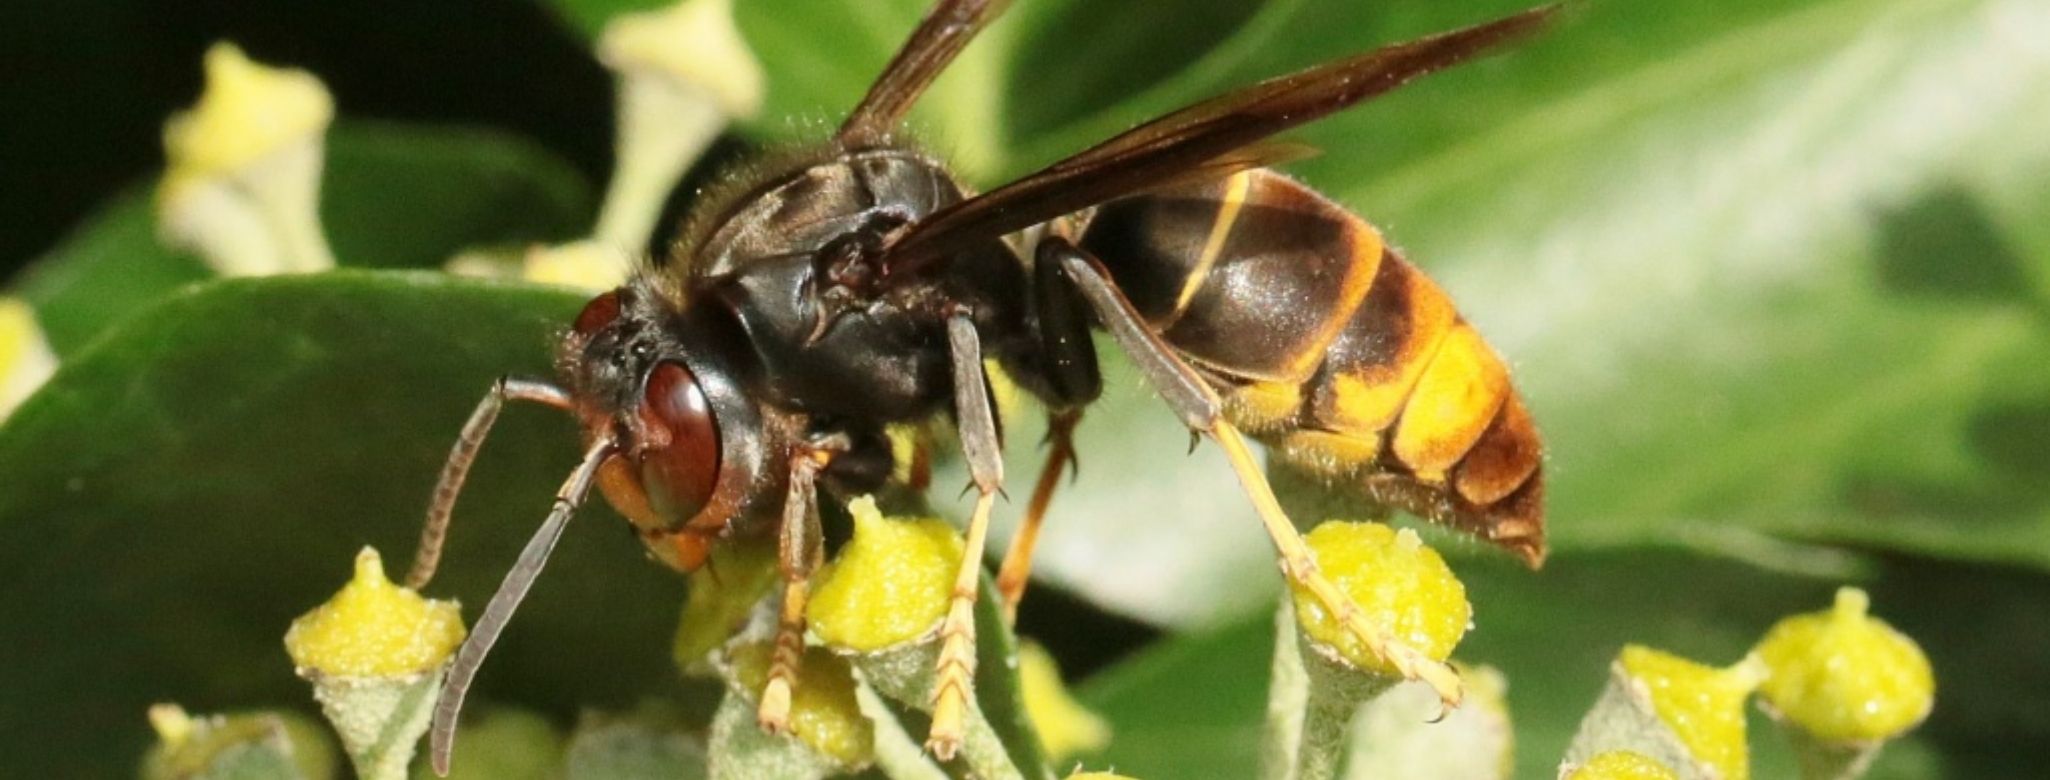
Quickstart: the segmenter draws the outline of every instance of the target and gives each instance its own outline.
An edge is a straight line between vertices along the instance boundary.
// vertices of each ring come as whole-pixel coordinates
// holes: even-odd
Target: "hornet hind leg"
[[[1407,677],[1427,682],[1448,706],[1457,704],[1462,693],[1456,672],[1368,622],[1356,604],[1320,572],[1308,547],[1281,507],[1241,433],[1222,415],[1222,403],[1215,391],[1156,334],[1147,329],[1137,311],[1112,282],[1098,260],[1067,243],[1052,241],[1042,245],[1041,262],[1056,262],[1073,279],[1105,327],[1189,428],[1210,437],[1222,447],[1278,552],[1283,573],[1305,588],[1348,628],[1357,639]]]
[[[1064,471],[1074,474],[1077,463],[1072,438],[1085,406],[1100,397],[1102,382],[1094,346],[1089,306],[1055,259],[1034,263],[1032,297],[1039,346],[1031,364],[1015,374],[1038,379],[1033,391],[1050,409],[1045,461],[1025,512],[1005,554],[996,582],[1007,620],[1015,623],[1017,606],[1027,586],[1038,535]]]

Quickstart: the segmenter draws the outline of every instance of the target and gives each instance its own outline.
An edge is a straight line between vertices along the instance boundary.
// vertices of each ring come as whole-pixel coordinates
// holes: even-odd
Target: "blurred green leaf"
[[[576,294],[413,273],[339,272],[327,275],[222,281],[192,288],[134,316],[68,361],[0,432],[0,618],[0,734],[9,734],[9,767],[32,776],[103,776],[129,771],[148,738],[143,709],[166,697],[209,709],[311,702],[280,644],[289,618],[321,602],[346,579],[355,549],[372,543],[395,561],[410,555],[428,494],[455,432],[494,377],[506,372],[545,373],[554,332],[581,302]],[[677,687],[667,651],[683,581],[650,562],[620,520],[594,505],[571,532],[480,678],[478,693],[566,714],[583,705],[621,704]],[[443,571],[429,593],[457,597],[473,611],[487,599],[577,456],[577,426],[556,412],[510,409],[480,460],[457,515]]]
[[[460,250],[485,245],[563,241],[587,233],[595,215],[595,201],[589,184],[569,162],[521,137],[479,128],[429,127],[385,123],[343,122],[330,137],[331,159],[323,181],[322,217],[339,262],[348,266],[407,268],[438,267]]]
[[[535,765],[536,777],[561,777],[567,780],[701,780],[707,776],[707,752],[701,736],[692,734],[672,716],[644,709],[627,715],[584,714],[580,718],[559,770],[551,765]]]
[[[1477,607],[1476,629],[1456,653],[1461,659],[1498,666],[1508,675],[1518,778],[1552,777],[1579,720],[1601,689],[1609,663],[1625,642],[1649,644],[1717,665],[1737,661],[1779,616],[1825,608],[1838,581],[1773,571],[1669,548],[1562,554],[1539,577],[1496,561],[1469,560],[1457,565]],[[1936,669],[1940,699],[1931,720],[1907,740],[1887,746],[1870,778],[2023,776],[2036,759],[2022,748],[2050,735],[2050,675],[2034,660],[2050,654],[2050,622],[2035,605],[2050,597],[2050,579],[2031,572],[1972,569],[1930,560],[1887,561],[1871,582],[1875,613],[1922,642]],[[1112,766],[1135,777],[1251,777],[1254,773],[1272,642],[1272,616],[1259,614],[1222,628],[1167,641],[1083,684],[1081,697],[1112,720],[1116,736],[1107,752],[1084,760],[1090,766]],[[1792,756],[1784,737],[1761,715],[1753,713],[1751,735],[1756,778],[1793,777]],[[1983,629],[1972,626],[1986,613],[1999,616]],[[2005,638],[1996,649],[1983,639],[1990,631]]]
[[[1753,531],[2050,566],[2050,500],[2017,486],[2040,480],[2050,445],[2004,449],[1974,436],[1989,412],[2017,408],[2030,420],[2050,394],[2050,320],[2042,316],[2050,244],[2037,216],[2050,206],[2050,149],[2034,141],[2050,131],[2050,54],[2035,42],[2050,34],[2050,6],[2001,0],[1799,3],[1681,49],[1638,71],[1590,82],[1586,90],[1344,191],[1387,221],[1512,361],[1549,440],[1554,539],[1563,547]],[[1532,49],[1533,67],[1570,51],[1571,37],[1615,25],[1597,6],[1577,25]],[[1916,487],[1933,482],[1959,495],[1931,495]]]
[[[2050,116],[2050,7],[2024,0],[1692,1],[1580,5],[1528,46],[1439,75],[1298,133],[1328,152],[1292,168],[1375,222],[1440,281],[1509,360],[1547,438],[1551,539],[1562,550],[1676,540],[1716,549],[1743,545],[1751,532],[2050,567],[2050,443],[2050,267]],[[1264,608],[1267,590],[1244,587],[1272,567],[1239,489],[1209,449],[1181,459],[1183,432],[1131,375],[1113,371],[1107,396],[1081,427],[1082,478],[1058,500],[1041,559],[1047,575],[1122,611],[1183,625]],[[1016,162],[1042,161],[1204,93],[1371,45],[1476,21],[1517,8],[1516,2],[1347,3],[1271,2],[1185,73],[1114,107],[1021,146]],[[1119,566],[1107,572],[1103,550],[1119,550]]]
[[[594,202],[588,184],[568,163],[529,142],[496,131],[343,120],[330,133],[321,193],[322,218],[339,263],[350,266],[435,267],[468,246],[562,240],[589,228]],[[113,198],[59,246],[35,263],[20,292],[33,304],[56,352],[70,355],[104,329],[180,286],[214,277],[196,257],[164,247],[157,239],[152,186],[137,186]]]

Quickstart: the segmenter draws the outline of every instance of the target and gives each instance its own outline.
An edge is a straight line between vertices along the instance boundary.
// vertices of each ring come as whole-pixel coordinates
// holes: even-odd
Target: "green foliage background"
[[[1552,562],[1535,576],[1465,542],[1447,541],[1475,595],[1478,628],[1460,655],[1506,669],[1519,731],[1519,777],[1547,777],[1621,641],[1644,641],[1712,662],[1734,661],[1777,615],[1822,607],[1839,581],[1866,585],[1880,614],[1923,641],[1938,669],[1938,712],[1917,737],[1888,750],[1876,777],[2020,777],[2050,741],[2050,364],[2050,10],[2038,0],[1680,0],[1584,3],[1550,35],[1513,53],[1453,71],[1298,134],[1327,152],[1290,169],[1371,218],[1442,282],[1511,362],[1550,442]],[[547,371],[550,336],[579,302],[566,291],[379,269],[429,267],[461,248],[574,237],[590,222],[595,164],[580,141],[555,150],[520,135],[589,139],[610,121],[585,92],[576,118],[395,111],[415,121],[363,121],[350,101],[375,90],[345,81],[323,203],[342,273],[204,284],[204,267],[155,245],[144,187],[123,189],[18,279],[67,363],[0,433],[0,754],[39,775],[125,774],[146,740],[143,706],[170,698],[205,711],[303,700],[277,641],[286,620],[339,582],[358,544],[403,554],[450,436],[493,376]],[[1083,696],[1114,718],[1119,739],[1091,762],[1148,778],[1250,775],[1265,680],[1273,568],[1219,461],[1179,457],[1185,436],[1124,374],[1084,428],[1084,478],[1056,504],[1045,569],[1051,579],[1114,611],[1183,629],[1083,683]],[[1288,68],[1516,10],[1511,0],[1018,1],[919,109],[920,134],[984,186],[1048,161],[1167,108]],[[565,713],[681,691],[663,655],[682,583],[648,563],[607,510],[582,520],[482,680],[483,694]],[[849,106],[924,4],[919,0],[738,0],[741,25],[770,71],[769,110],[724,151],[808,136]],[[575,455],[570,422],[520,411],[487,451],[464,503],[441,589],[480,605]],[[554,0],[560,41],[489,56],[489,42],[532,5],[480,3],[418,40],[448,48],[410,78],[462,81],[516,59],[522,72],[590,72],[576,39],[635,1]],[[118,37],[141,3],[104,0],[63,23]],[[1786,776],[1785,747],[1759,730],[1759,776]],[[283,4],[250,3],[248,11],[294,22]],[[35,25],[5,25],[0,40],[35,34]]]

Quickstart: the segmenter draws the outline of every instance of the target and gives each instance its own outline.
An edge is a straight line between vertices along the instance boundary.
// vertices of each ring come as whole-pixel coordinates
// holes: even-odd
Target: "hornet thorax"
[[[945,408],[951,386],[944,320],[953,307],[967,307],[994,350],[1023,331],[1025,277],[1019,260],[998,240],[952,257],[914,279],[885,279],[879,269],[882,251],[899,232],[964,197],[960,185],[935,162],[909,150],[888,148],[847,152],[743,191],[680,248],[672,263],[690,268],[693,300],[726,308],[746,333],[764,375],[778,378],[758,388],[773,402],[812,414],[889,421],[924,417]]]

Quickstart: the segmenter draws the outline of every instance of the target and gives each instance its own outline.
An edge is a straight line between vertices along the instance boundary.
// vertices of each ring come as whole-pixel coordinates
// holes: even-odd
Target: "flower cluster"
[[[1856,588],[1843,588],[1831,610],[1786,618],[1771,628],[1750,654],[1733,666],[1719,669],[1647,647],[1627,646],[1614,665],[1609,686],[1583,722],[1568,755],[1568,768],[1590,769],[1602,755],[1626,750],[1682,778],[1745,779],[1751,774],[1744,708],[1754,695],[1792,737],[1806,780],[1846,780],[1860,776],[1883,744],[1920,724],[1933,705],[1934,681],[1926,658],[1913,641],[1867,613],[1869,598]]]

